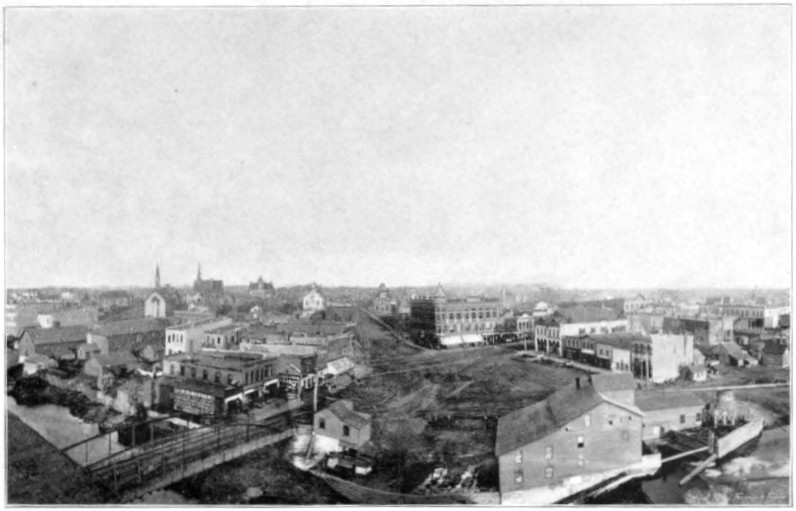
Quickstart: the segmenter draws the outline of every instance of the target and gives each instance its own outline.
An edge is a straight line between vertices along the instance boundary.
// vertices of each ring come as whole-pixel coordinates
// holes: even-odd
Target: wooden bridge
[[[260,448],[286,440],[294,435],[293,422],[288,412],[271,418],[261,423],[221,423],[189,429],[137,446],[114,453],[98,461],[90,463],[84,468],[93,479],[117,494],[121,502],[127,502],[153,491],[168,486],[185,478],[249,453]],[[80,449],[82,442],[63,450]]]

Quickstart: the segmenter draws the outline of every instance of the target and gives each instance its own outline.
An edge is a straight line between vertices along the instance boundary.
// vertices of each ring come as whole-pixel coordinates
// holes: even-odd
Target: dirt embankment
[[[8,456],[7,473],[8,504],[15,504],[62,505],[99,504],[109,502],[110,494],[97,486],[69,459],[14,415],[9,413],[7,417],[7,452]]]

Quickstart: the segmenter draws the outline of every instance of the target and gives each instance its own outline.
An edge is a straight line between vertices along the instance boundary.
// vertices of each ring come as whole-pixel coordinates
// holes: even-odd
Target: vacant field
[[[7,412],[7,499],[9,504],[37,504],[41,505],[62,504],[99,504],[107,501],[109,495],[92,483],[75,464],[14,415]]]
[[[361,384],[347,388],[340,397],[353,400],[357,410],[374,415],[372,436],[377,462],[374,472],[366,481],[368,485],[385,490],[407,492],[417,487],[435,467],[447,467],[452,485],[467,468],[475,469],[480,488],[493,486],[495,477],[492,460],[494,445],[494,427],[496,418],[518,408],[542,400],[558,388],[574,381],[575,377],[583,374],[579,370],[545,365],[514,359],[515,352],[496,346],[439,350],[416,350],[395,339],[375,323],[362,317],[360,333],[367,336],[374,373]]]

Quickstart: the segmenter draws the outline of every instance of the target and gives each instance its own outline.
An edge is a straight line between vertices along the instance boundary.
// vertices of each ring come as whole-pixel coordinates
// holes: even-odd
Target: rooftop
[[[607,402],[625,408],[638,415],[644,414],[634,406],[608,400],[597,391],[594,385],[587,382],[581,382],[580,388],[574,383],[557,391],[546,400],[507,414],[498,420],[495,454],[499,456],[520,447],[537,441],[560,429],[602,403]],[[617,379],[612,378],[597,382],[597,386],[605,390],[623,390],[628,384],[625,377],[630,375],[621,374],[605,376],[622,376]]]
[[[236,392],[236,389],[232,386],[224,384],[187,379],[183,380],[174,379],[169,382],[176,389],[183,389],[211,395],[219,397],[226,397]]]
[[[584,336],[598,343],[604,344],[627,350],[632,350],[633,344],[639,342],[651,343],[650,337],[640,333],[628,332],[614,332],[616,333],[595,334],[591,334]]]
[[[187,356],[182,357],[181,360],[186,363],[199,365],[205,367],[220,369],[237,369],[258,363],[268,358],[276,358],[274,357],[265,357],[262,353],[240,352],[231,353],[229,352],[203,352],[198,354],[182,354]]]
[[[360,429],[370,424],[371,420],[371,415],[360,413],[353,411],[353,402],[346,400],[337,400],[326,408],[343,422],[356,428]]]
[[[38,327],[34,327],[25,329],[24,334],[28,334],[35,345],[58,344],[66,343],[85,342],[88,331],[88,327],[80,325],[81,326],[70,326],[64,327],[43,329]]]
[[[98,325],[91,329],[91,332],[108,337],[161,331],[165,331],[168,324],[167,321],[156,318],[141,318],[111,322]]]
[[[763,354],[776,355],[783,355],[788,349],[787,345],[774,341],[770,341],[766,343],[763,349]]]
[[[612,309],[579,305],[572,305],[574,306],[561,308],[557,311],[557,315],[564,318],[566,323],[588,323],[604,321],[611,321],[620,319],[618,312]]]
[[[636,390],[636,381],[631,373],[607,373],[605,374],[597,374],[591,375],[591,382],[593,387],[599,392],[603,392],[629,390]]]
[[[95,355],[94,358],[102,367],[112,367],[137,363],[138,359],[130,352],[126,351],[118,351],[105,354]]]
[[[635,401],[638,408],[645,412],[670,409],[674,409],[699,406],[703,407],[706,403],[695,394],[690,392],[671,392],[649,391],[636,391]]]

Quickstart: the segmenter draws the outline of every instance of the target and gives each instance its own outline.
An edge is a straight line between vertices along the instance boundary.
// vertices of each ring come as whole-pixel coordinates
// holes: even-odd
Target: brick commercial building
[[[448,299],[440,284],[432,297],[418,297],[411,301],[410,328],[414,339],[428,343],[436,343],[443,346],[453,346],[465,344],[474,344],[493,340],[497,335],[497,326],[502,323],[502,309],[498,299],[471,298],[460,300]]]
[[[537,319],[535,323],[534,350],[556,354],[560,356],[564,356],[564,338],[571,338],[594,334],[601,334],[626,331],[628,326],[628,320],[619,316],[613,309],[586,307],[579,305],[557,311],[553,314],[547,317]]]
[[[262,354],[239,352],[204,352],[200,353],[186,353],[168,356],[164,360],[164,375],[172,380],[174,408],[191,413],[201,413],[196,410],[213,410],[213,413],[225,413],[233,401],[240,407],[245,401],[276,394],[279,384],[277,360],[276,356],[267,358]]]

